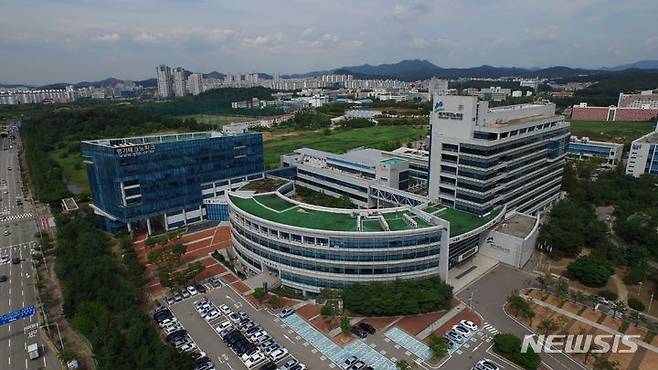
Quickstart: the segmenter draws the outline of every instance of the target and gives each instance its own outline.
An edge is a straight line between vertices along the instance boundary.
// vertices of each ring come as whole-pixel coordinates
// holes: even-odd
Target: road
[[[36,242],[35,233],[38,231],[34,217],[34,211],[30,202],[24,201],[22,205],[17,205],[17,197],[22,198],[20,172],[17,146],[21,145],[10,138],[13,134],[18,141],[17,129],[10,129],[10,137],[0,137],[0,218],[0,256],[9,256],[9,261],[0,265],[0,275],[7,276],[7,281],[0,283],[0,314],[16,310],[35,304],[36,290],[34,284],[34,271],[31,254],[31,246]],[[37,321],[35,316],[21,320],[0,327],[0,369],[12,370],[58,368],[59,364],[55,354],[44,350],[43,341],[41,340]],[[30,361],[26,350],[27,344],[38,343],[42,354],[38,359]],[[20,258],[20,263],[14,264],[10,260],[16,257]]]
[[[531,332],[508,317],[502,309],[507,298],[513,290],[528,287],[527,281],[534,278],[531,274],[503,265],[499,265],[491,271],[459,293],[457,297],[468,303],[472,295],[472,307],[479,312],[487,323],[492,326],[500,333],[510,333],[522,337],[527,334],[532,334]],[[540,354],[544,363],[554,370],[565,370],[584,369],[564,354],[544,354]],[[485,353],[487,346],[483,345],[476,351],[472,351],[459,365],[451,360],[449,368],[461,368],[483,357],[487,356],[495,359],[490,355]]]

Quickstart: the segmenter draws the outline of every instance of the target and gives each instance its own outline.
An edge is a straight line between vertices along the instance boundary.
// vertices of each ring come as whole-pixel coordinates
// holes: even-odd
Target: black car
[[[202,293],[202,294],[207,292],[207,290],[204,286],[200,284],[196,284],[195,286],[194,284],[195,289],[200,293]]]
[[[269,362],[261,367],[260,370],[276,370],[277,368],[276,364],[273,362]]]
[[[12,259],[12,264],[19,264],[21,263],[21,259],[19,257],[15,257],[13,258]]]
[[[0,275],[0,282],[4,282],[7,281],[7,276],[5,275]]]
[[[351,329],[351,332],[357,336],[363,339],[367,337],[368,333],[364,330],[357,326],[353,326]]]
[[[166,340],[169,342],[175,341],[175,340],[184,336],[187,334],[187,331],[183,329],[181,329],[176,331],[175,331],[166,336]]]
[[[375,334],[376,330],[374,327],[364,322],[358,324],[358,327],[362,329],[372,335],[373,334]]]

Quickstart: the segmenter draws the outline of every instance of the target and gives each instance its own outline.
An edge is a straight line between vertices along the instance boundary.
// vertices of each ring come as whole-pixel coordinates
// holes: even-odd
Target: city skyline
[[[426,59],[441,67],[471,67],[486,64],[499,66],[542,67],[557,65],[586,68],[618,65],[644,59],[658,59],[658,31],[649,29],[658,4],[648,1],[620,4],[612,1],[590,0],[527,3],[513,0],[493,4],[476,1],[409,1],[312,3],[292,0],[283,4],[253,2],[227,5],[209,1],[144,1],[137,4],[121,0],[98,3],[82,0],[63,0],[30,5],[30,1],[9,1],[4,4],[0,25],[0,62],[5,67],[0,74],[0,82],[37,84],[101,79],[109,76],[136,80],[154,77],[153,66],[158,64],[179,65],[193,71],[301,73],[349,65],[393,63],[403,59]],[[25,10],[30,9],[31,26],[25,27]]]

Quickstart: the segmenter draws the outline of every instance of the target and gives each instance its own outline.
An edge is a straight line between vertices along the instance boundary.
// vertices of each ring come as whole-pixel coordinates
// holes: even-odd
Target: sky
[[[485,64],[497,66],[542,67],[560,65],[588,68],[619,65],[645,59],[658,59],[658,29],[655,16],[658,12],[658,0],[611,1],[599,0],[322,0],[0,0],[0,83],[40,83],[92,81],[110,77],[138,80],[154,77],[156,64],[181,66],[191,71],[237,73],[257,72],[300,73],[352,65],[394,63],[404,59],[425,59],[441,67],[471,67]]]

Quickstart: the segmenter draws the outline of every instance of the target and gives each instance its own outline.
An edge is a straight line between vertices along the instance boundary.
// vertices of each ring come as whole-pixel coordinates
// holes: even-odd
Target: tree
[[[350,320],[347,316],[343,314],[341,317],[340,321],[340,325],[341,331],[344,335],[349,333],[351,326]]]
[[[618,370],[619,368],[619,362],[615,361],[608,360],[607,358],[600,356],[598,357],[597,357],[594,363],[593,369],[598,370]]]
[[[645,309],[645,305],[640,301],[636,298],[633,297],[629,298],[627,302],[629,307],[637,311],[644,311]]]
[[[397,368],[400,370],[410,370],[415,369],[415,367],[413,363],[410,363],[405,360],[398,360],[396,363]]]
[[[268,301],[268,302],[271,306],[275,308],[279,308],[282,302],[281,303],[281,298],[277,295],[276,294],[272,294],[272,295]]]
[[[559,329],[559,325],[553,320],[549,318],[548,318],[541,321],[540,322],[537,327],[540,333],[547,335],[553,333]]]
[[[507,300],[509,309],[515,316],[519,316],[523,318],[527,319],[531,322],[535,314],[532,310],[530,305],[530,301],[525,299],[518,295],[512,294],[514,295],[509,296]]]
[[[256,288],[252,294],[253,297],[260,302],[266,297],[266,293],[264,289],[262,288]]]
[[[448,352],[449,346],[448,342],[445,338],[436,336],[433,333],[430,337],[430,343],[429,347],[432,352],[434,358],[441,358],[445,356]]]
[[[569,291],[569,289],[568,284],[566,280],[562,278],[558,279],[557,278],[556,287],[556,294],[558,298],[563,299],[568,295]]]
[[[588,287],[600,287],[605,286],[608,280],[614,272],[614,270],[608,262],[600,258],[592,256],[583,256],[568,265],[567,269],[569,273]]]

